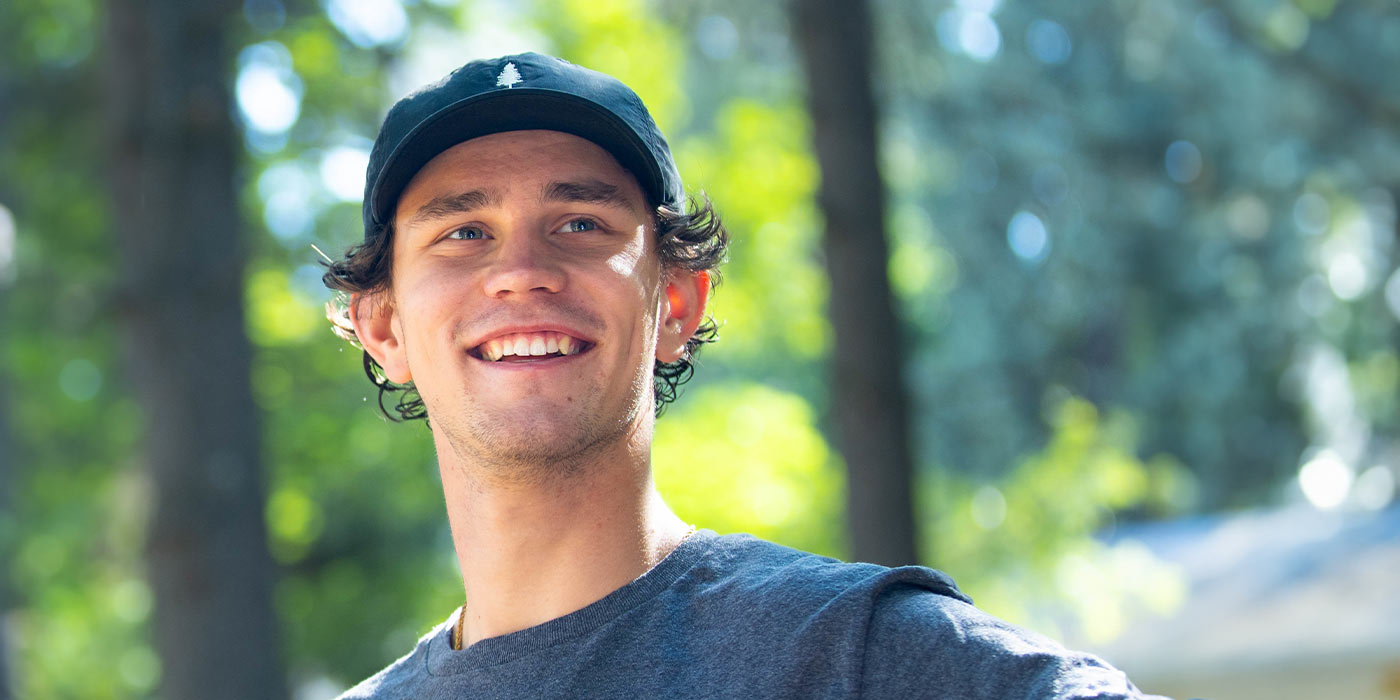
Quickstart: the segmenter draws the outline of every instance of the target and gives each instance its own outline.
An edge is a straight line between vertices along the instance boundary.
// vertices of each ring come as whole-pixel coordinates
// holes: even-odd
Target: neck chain
[[[459,651],[463,649],[465,617],[467,608],[465,601],[463,605],[460,609],[452,634],[449,640],[450,648],[455,651]],[[672,552],[698,531],[696,525],[690,525],[687,531],[673,549]]]

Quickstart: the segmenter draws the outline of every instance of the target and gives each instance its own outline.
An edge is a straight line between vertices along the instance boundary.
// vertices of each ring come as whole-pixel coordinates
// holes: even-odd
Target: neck
[[[641,576],[669,553],[688,533],[690,528],[668,509],[651,481],[649,451],[620,446],[551,479],[508,480],[463,460],[439,438],[437,451],[450,523],[467,599],[462,642],[463,648],[480,640],[528,628],[581,609]]]

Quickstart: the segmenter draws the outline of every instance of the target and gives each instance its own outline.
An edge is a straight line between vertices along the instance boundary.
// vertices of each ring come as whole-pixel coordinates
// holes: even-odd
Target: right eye
[[[446,236],[448,239],[461,240],[480,240],[485,238],[485,234],[479,227],[469,226],[454,230]]]

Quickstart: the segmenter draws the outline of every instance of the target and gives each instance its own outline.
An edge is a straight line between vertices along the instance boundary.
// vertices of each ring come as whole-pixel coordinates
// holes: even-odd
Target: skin
[[[394,382],[414,381],[427,407],[467,601],[464,638],[467,644],[537,625],[585,607],[648,571],[684,538],[690,528],[669,510],[652,484],[650,456],[653,422],[652,361],[675,361],[702,319],[709,288],[706,274],[664,269],[656,252],[654,219],[636,179],[599,146],[572,135],[547,131],[518,131],[479,137],[442,152],[419,172],[402,194],[396,212],[391,289],[351,300],[352,322],[361,342]],[[492,363],[481,356],[482,343],[510,331],[561,332],[580,340],[585,351],[569,356]]]

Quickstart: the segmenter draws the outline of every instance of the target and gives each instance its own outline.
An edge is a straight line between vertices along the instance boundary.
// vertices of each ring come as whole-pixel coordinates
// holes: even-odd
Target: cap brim
[[[495,133],[526,130],[550,130],[573,134],[593,142],[606,150],[634,175],[653,205],[667,203],[662,173],[639,136],[615,114],[590,100],[569,93],[539,88],[510,88],[471,96],[443,108],[418,124],[396,147],[386,160],[372,189],[371,210],[374,221],[380,224],[388,222],[399,197],[419,170],[440,153],[467,140]]]

